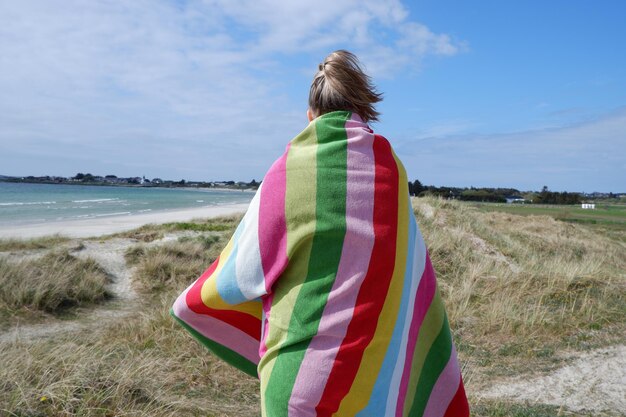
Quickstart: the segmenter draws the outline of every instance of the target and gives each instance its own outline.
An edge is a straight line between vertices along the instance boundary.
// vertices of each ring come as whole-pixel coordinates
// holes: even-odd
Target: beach
[[[58,233],[71,239],[6,240],[0,255],[0,381],[15,381],[0,391],[0,410],[41,410],[41,415],[59,415],[68,404],[91,404],[143,416],[196,415],[259,416],[258,381],[229,367],[176,325],[168,313],[177,297],[217,259],[238,225],[237,215],[247,210],[248,202],[142,213],[19,225],[0,225],[0,238],[35,238]],[[433,251],[434,268],[446,289],[451,325],[465,340],[459,355],[473,408],[477,417],[500,415],[556,415],[564,409],[567,415],[617,416],[625,408],[626,350],[624,346],[623,277],[614,271],[626,271],[621,228],[611,231],[561,222],[546,216],[533,216],[477,210],[472,204],[426,197],[412,200],[416,217]],[[153,227],[112,236],[148,224],[187,222],[202,218],[201,223]],[[537,322],[536,316],[515,315],[520,310],[546,317]],[[474,305],[467,300],[475,298],[486,302]],[[148,400],[138,404],[137,393]],[[531,238],[538,246],[527,245]]]
[[[171,222],[180,222],[189,221],[196,218],[207,218],[231,215],[245,212],[248,207],[247,203],[212,206],[162,211],[147,213],[72,220],[29,224],[23,225],[0,225],[0,238],[16,238],[25,239],[57,234],[64,236],[76,238],[83,238],[111,234],[130,230],[146,224],[159,224]]]

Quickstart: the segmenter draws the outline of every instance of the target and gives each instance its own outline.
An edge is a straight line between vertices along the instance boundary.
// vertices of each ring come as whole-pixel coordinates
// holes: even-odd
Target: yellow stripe
[[[226,246],[222,251],[219,258],[218,265],[213,273],[204,283],[201,290],[201,297],[204,304],[213,309],[228,310],[246,313],[255,317],[261,319],[261,307],[260,302],[256,301],[242,303],[237,305],[231,305],[221,298],[217,289],[217,278],[225,265],[232,252],[235,239],[233,235]]]
[[[394,153],[399,176],[397,240],[396,241],[396,255],[393,274],[387,296],[382,309],[373,339],[370,344],[365,350],[359,369],[349,392],[343,400],[334,416],[341,416],[354,415],[364,408],[368,402],[382,364],[392,335],[397,317],[401,299],[407,257],[409,228],[408,197],[406,174],[401,163]]]
[[[285,212],[287,228],[287,255],[290,263],[274,286],[273,303],[269,320],[269,329],[266,341],[267,351],[259,363],[259,374],[261,382],[261,390],[262,410],[266,409],[264,405],[266,384],[269,380],[278,353],[285,340],[291,319],[291,313],[299,294],[303,282],[307,274],[312,243],[316,227],[316,169],[317,139],[315,131],[315,124],[311,123],[305,131],[293,140],[287,157],[286,166],[287,175]]]

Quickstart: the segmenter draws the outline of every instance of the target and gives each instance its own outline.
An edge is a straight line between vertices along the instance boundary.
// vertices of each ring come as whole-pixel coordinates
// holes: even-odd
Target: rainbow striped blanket
[[[241,370],[260,379],[262,414],[269,417],[348,416],[470,416],[454,345],[428,253],[415,220],[408,197],[406,172],[386,139],[374,133],[355,113],[339,111],[321,115],[289,143],[284,154],[272,165],[236,231],[216,261],[178,297],[170,312],[187,330],[215,354]]]

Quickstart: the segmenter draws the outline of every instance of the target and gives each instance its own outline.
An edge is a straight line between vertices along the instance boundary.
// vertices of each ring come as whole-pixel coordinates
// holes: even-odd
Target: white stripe
[[[244,228],[238,241],[238,248],[236,258],[236,278],[237,284],[242,294],[249,300],[256,299],[266,293],[265,284],[265,280],[262,266],[258,235],[259,210],[260,206],[261,186],[253,198],[243,220],[244,224]]]

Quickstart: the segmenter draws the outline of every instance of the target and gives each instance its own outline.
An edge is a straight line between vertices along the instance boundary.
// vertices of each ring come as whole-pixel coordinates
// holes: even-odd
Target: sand
[[[248,203],[212,206],[179,210],[163,211],[143,214],[105,217],[67,221],[51,222],[27,225],[11,226],[0,226],[0,238],[32,238],[55,234],[71,237],[81,238],[104,235],[126,231],[151,223],[158,224],[162,223],[187,221],[197,218],[207,218],[242,213],[247,209]]]
[[[534,402],[566,407],[570,410],[578,412],[624,412],[626,408],[626,346],[621,345],[584,353],[572,353],[572,361],[567,365],[548,374],[532,378],[516,377],[501,381],[483,393],[483,397],[492,398],[506,398],[516,400],[529,400]]]

